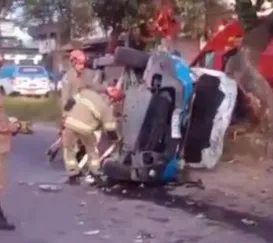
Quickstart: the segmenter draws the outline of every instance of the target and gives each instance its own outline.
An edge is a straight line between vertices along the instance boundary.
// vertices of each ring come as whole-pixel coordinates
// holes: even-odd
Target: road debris
[[[97,191],[88,191],[87,194],[90,195],[94,195],[98,193]]]
[[[18,181],[18,183],[17,181],[18,185],[27,185],[27,182],[23,181]]]
[[[243,218],[245,219],[241,219],[241,222],[246,225],[252,225],[250,226],[258,225],[256,224],[258,223],[253,220],[249,220],[251,219]]]
[[[187,202],[186,200],[186,204],[190,206],[196,205],[195,204],[195,202],[193,201],[188,200]]]
[[[202,190],[206,189],[205,188],[205,187],[201,179],[196,180],[198,181],[186,181],[181,185],[183,185],[187,188],[198,188]]]
[[[122,192],[122,194],[127,194],[129,192],[125,189],[123,189]]]
[[[199,219],[204,219],[205,217],[206,216],[202,213],[200,213],[196,215],[196,218]]]
[[[138,232],[135,242],[143,242],[143,240],[148,240],[156,238],[150,233],[146,231],[142,230]]]
[[[100,234],[100,230],[90,230],[92,231],[88,231],[84,232],[84,235],[92,236]]]
[[[113,190],[111,188],[105,188],[105,192],[109,193]]]
[[[143,184],[142,182],[139,186],[139,188],[145,188],[144,182]]]
[[[95,178],[90,175],[87,175],[84,179],[85,183],[92,185],[95,184]]]
[[[88,204],[86,202],[82,200],[80,203],[81,208],[82,207],[84,207]]]
[[[41,191],[50,192],[58,192],[62,190],[63,189],[62,187],[58,185],[48,184],[41,184],[40,186],[39,184],[39,188]]]

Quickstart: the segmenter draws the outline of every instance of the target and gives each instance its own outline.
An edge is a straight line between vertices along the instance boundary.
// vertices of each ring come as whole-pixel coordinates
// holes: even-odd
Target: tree
[[[183,24],[183,32],[184,32],[193,37],[199,37],[208,31],[218,18],[224,18],[229,15],[230,11],[229,11],[227,6],[224,1],[218,0],[194,0],[196,1],[188,0],[173,0],[174,5],[177,13],[177,15],[181,17],[181,21]]]
[[[122,32],[130,33],[133,28],[141,25],[142,22],[147,23],[152,16],[154,7],[154,2],[152,1],[149,2],[144,0],[92,0],[92,7],[96,17],[100,22],[102,26],[106,32],[111,31],[110,41],[109,43],[108,50],[113,48],[116,44],[118,38]]]
[[[53,23],[57,23],[61,26],[62,34],[63,39],[70,40],[68,39],[81,37],[91,32],[93,27],[92,23],[92,12],[91,5],[89,0],[76,0],[72,1],[64,0],[20,0],[21,7],[23,8],[23,13],[22,20],[29,23],[31,25],[35,25]]]
[[[0,0],[0,17],[3,17],[1,18],[5,17],[12,6],[14,2],[13,0]]]
[[[271,14],[265,19],[261,25],[259,23],[259,19],[257,13],[264,1],[257,1],[256,5],[252,4],[251,0],[236,0],[236,11],[240,22],[245,32],[242,45],[235,57],[231,59],[231,63],[230,72],[233,74],[237,81],[241,90],[245,93],[246,97],[252,112],[252,117],[258,122],[259,126],[263,130],[271,131],[267,134],[273,135],[273,95],[272,90],[268,83],[260,73],[257,68],[260,54],[264,51],[266,47],[272,38],[271,27],[273,24],[273,15]]]

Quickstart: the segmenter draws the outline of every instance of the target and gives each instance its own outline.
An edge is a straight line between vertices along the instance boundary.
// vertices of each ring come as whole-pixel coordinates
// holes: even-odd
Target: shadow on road
[[[189,196],[182,196],[169,194],[175,187],[160,187],[150,186],[140,187],[135,184],[122,184],[109,188],[102,188],[102,190],[106,195],[118,197],[122,200],[141,200],[155,203],[156,205],[183,210],[191,214],[196,215],[202,214],[204,217],[211,220],[223,222],[236,227],[246,232],[247,233],[251,233],[257,235],[262,238],[268,243],[272,243],[273,235],[273,220],[266,218],[261,217],[246,213],[242,213],[237,211],[229,210],[223,207],[212,205],[201,203],[203,202],[193,201]]]

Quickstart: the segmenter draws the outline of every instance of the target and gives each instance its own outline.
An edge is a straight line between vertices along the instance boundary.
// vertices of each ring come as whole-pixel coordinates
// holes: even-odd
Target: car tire
[[[114,54],[114,62],[119,65],[125,66],[133,68],[145,68],[147,64],[149,57],[149,55],[145,52],[130,48],[126,47],[117,47]]]

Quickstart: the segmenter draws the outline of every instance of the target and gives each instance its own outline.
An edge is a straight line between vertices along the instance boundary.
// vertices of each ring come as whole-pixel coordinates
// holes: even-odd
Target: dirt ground
[[[268,216],[273,219],[273,213],[272,209],[273,201],[273,160],[272,151],[273,153],[272,143],[266,143],[261,139],[259,135],[251,134],[236,138],[236,141],[229,141],[221,162],[217,166],[214,170],[191,170],[191,177],[194,179],[201,179],[205,186],[205,190],[201,190],[196,188],[192,189],[177,188],[175,192],[184,195],[186,195],[195,200],[214,205],[242,212],[250,213],[259,217]]]

